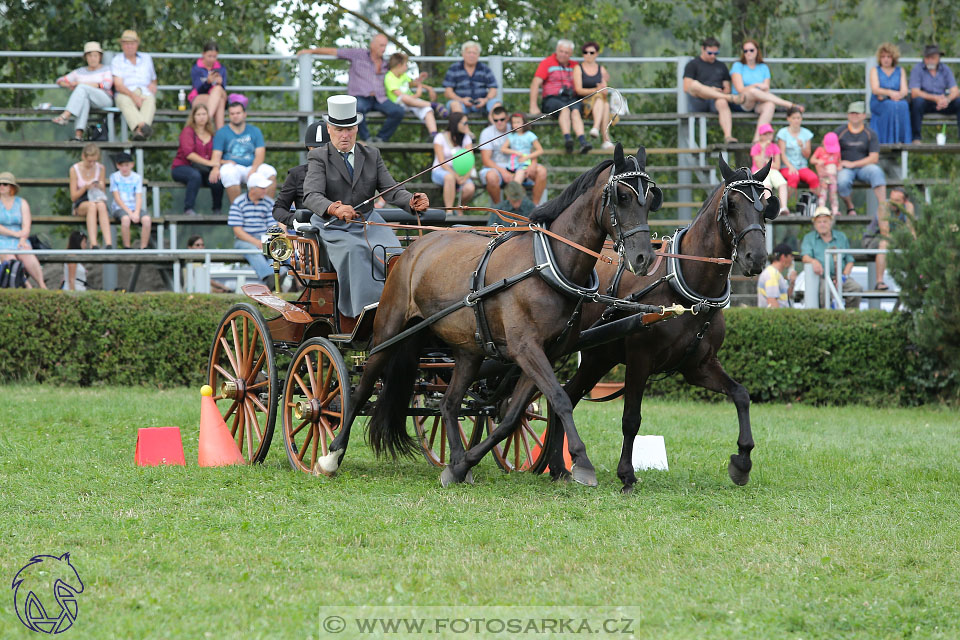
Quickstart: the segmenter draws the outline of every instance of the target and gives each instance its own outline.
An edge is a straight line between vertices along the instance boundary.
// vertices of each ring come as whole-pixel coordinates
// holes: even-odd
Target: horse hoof
[[[467,484],[474,485],[474,479],[472,475],[472,470],[468,470],[464,480]]]
[[[458,484],[463,482],[467,479],[462,480],[458,480],[452,470],[452,467],[448,465],[443,470],[440,477],[441,486],[445,488],[453,484]],[[468,473],[470,483],[472,483],[472,475]]]
[[[749,481],[749,470],[745,472],[739,469],[732,460],[728,465],[728,472],[729,476],[734,483],[739,486],[745,486]]]
[[[625,496],[630,495],[634,492],[634,486],[632,485],[624,485],[621,490],[621,494]]]
[[[334,476],[338,470],[342,451],[338,450],[331,450],[328,454],[320,457],[315,468],[315,472],[330,477]]]
[[[595,487],[599,485],[594,470],[580,467],[574,464],[571,470],[573,480],[584,486]]]

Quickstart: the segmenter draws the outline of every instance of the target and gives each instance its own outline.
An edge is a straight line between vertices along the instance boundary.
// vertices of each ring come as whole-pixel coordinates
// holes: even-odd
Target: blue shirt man
[[[469,41],[462,46],[463,60],[452,65],[446,73],[443,82],[448,109],[454,112],[479,113],[486,115],[500,101],[496,98],[498,90],[497,81],[491,69],[479,60],[480,46],[477,42]]]
[[[230,206],[227,224],[232,227],[236,238],[233,248],[242,249],[255,249],[259,251],[262,247],[260,237],[274,224],[273,213],[274,201],[265,195],[271,181],[254,172],[248,180],[248,192],[237,197]],[[246,260],[256,272],[259,279],[270,288],[273,284],[273,264],[262,253],[245,255]],[[285,267],[280,273],[286,273]]]
[[[960,130],[960,92],[952,71],[944,64],[940,62],[941,52],[937,45],[927,45],[924,50],[922,63],[915,65],[910,74],[909,83],[911,94],[911,123],[914,142],[921,142],[921,131],[924,114],[933,112],[956,115],[958,127]]]

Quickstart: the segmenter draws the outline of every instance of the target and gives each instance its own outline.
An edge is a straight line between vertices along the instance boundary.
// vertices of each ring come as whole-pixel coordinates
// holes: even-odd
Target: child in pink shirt
[[[773,141],[774,133],[771,124],[761,124],[757,130],[757,142],[752,146],[750,153],[752,160],[751,172],[755,173],[761,169],[772,159],[772,163],[770,171],[763,183],[767,187],[772,191],[777,190],[781,205],[781,213],[788,213],[786,207],[788,196],[788,186],[786,180],[779,171],[781,164],[781,150],[778,144]]]
[[[819,206],[826,206],[827,194],[829,189],[831,209],[834,216],[839,214],[837,178],[841,158],[839,140],[837,134],[829,131],[824,137],[824,144],[817,148],[812,155],[810,161],[815,167],[820,180],[820,184],[818,196]]]

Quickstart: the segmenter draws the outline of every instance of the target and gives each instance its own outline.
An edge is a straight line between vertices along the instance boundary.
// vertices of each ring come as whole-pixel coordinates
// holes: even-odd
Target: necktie
[[[339,152],[343,159],[345,163],[349,173],[351,180],[353,179],[354,175],[354,168],[351,163],[349,159],[350,152]]]

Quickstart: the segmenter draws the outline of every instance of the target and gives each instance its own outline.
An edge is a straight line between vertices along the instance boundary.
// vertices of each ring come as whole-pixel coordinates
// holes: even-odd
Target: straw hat
[[[16,181],[13,173],[9,172],[0,172],[0,184],[4,184],[11,185],[14,189],[13,193],[16,194],[19,190],[19,186]]]
[[[124,30],[120,38],[120,42],[129,41],[140,42],[139,36],[135,30],[127,29],[129,30]]]
[[[99,42],[95,41],[90,41],[85,44],[83,50],[83,58],[87,54],[91,52],[99,52],[102,56],[103,52]]]

